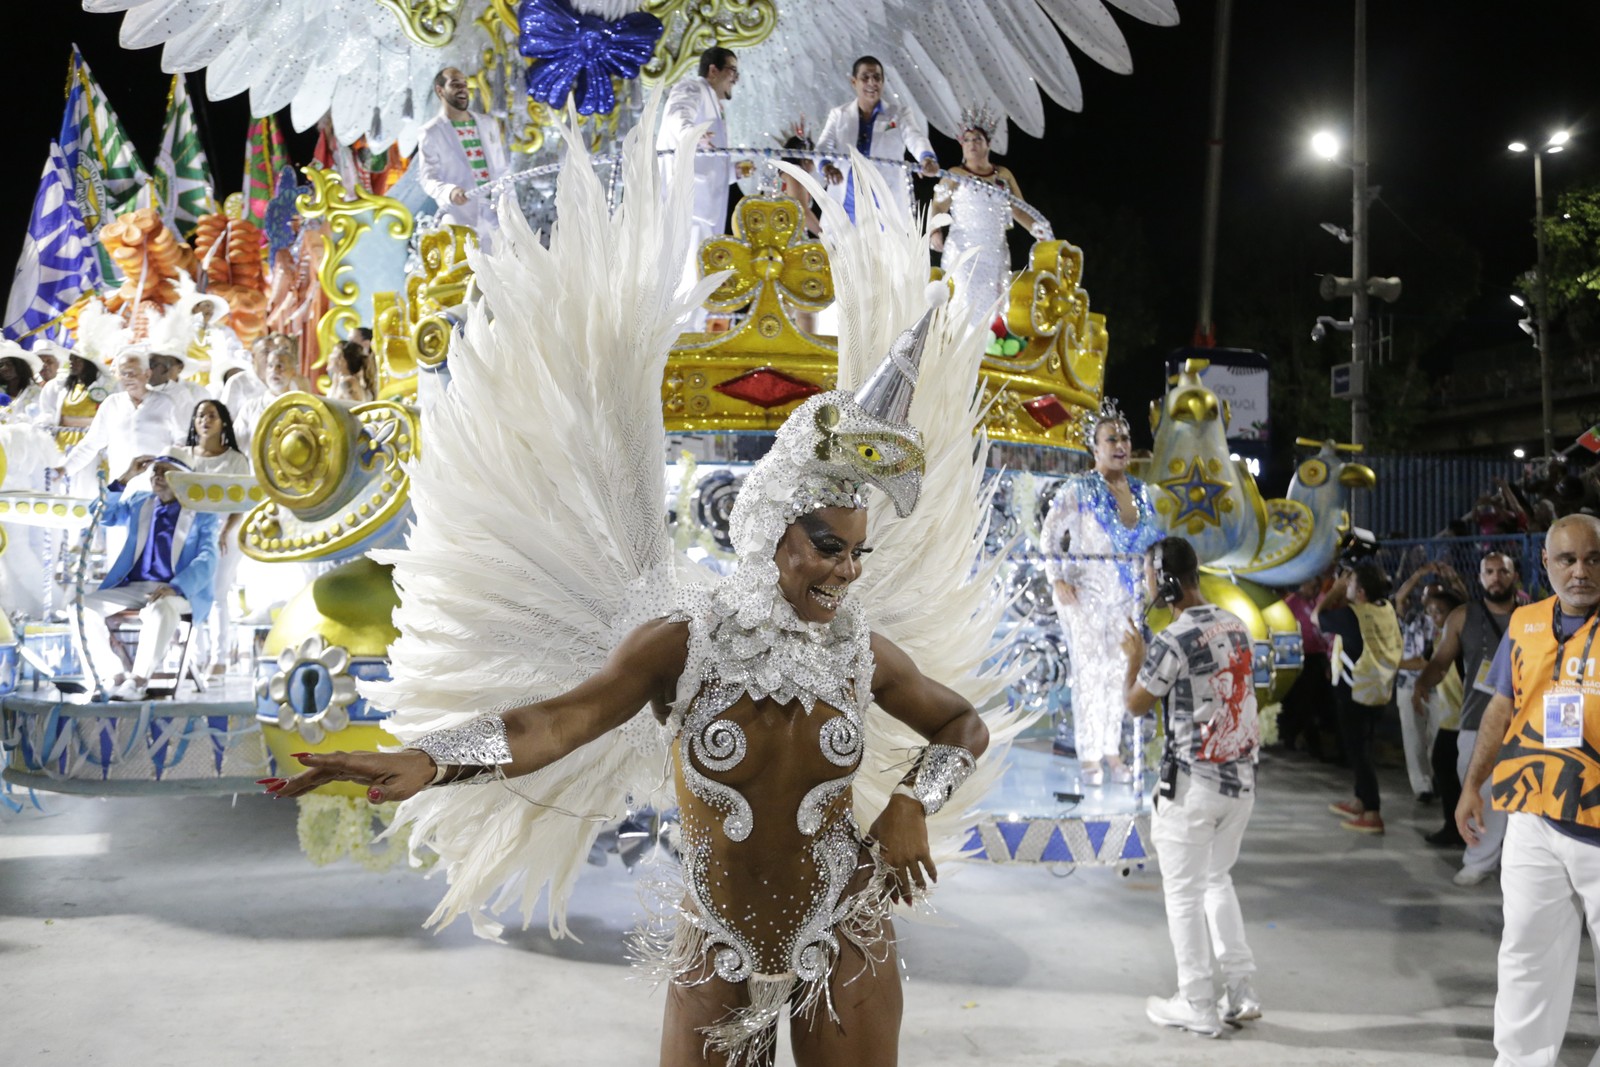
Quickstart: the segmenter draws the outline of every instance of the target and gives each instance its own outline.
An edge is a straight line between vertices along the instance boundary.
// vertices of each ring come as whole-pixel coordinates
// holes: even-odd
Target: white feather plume
[[[851,596],[859,598],[874,630],[904,649],[928,676],[955,690],[984,711],[991,746],[953,803],[929,820],[930,838],[951,852],[950,836],[970,824],[964,817],[999,776],[1009,744],[1034,715],[992,707],[1013,679],[985,666],[999,651],[998,629],[1004,610],[998,575],[1004,552],[984,562],[980,554],[988,527],[994,483],[986,477],[988,442],[982,431],[981,394],[975,387],[988,336],[985,328],[972,326],[966,303],[938,282],[939,295],[930,300],[928,239],[924,222],[871,164],[853,152],[852,168],[868,194],[856,197],[856,223],[804,172],[784,164],[786,171],[808,184],[824,214],[823,229],[838,296],[840,386],[847,389],[866,380],[901,332],[915,322],[930,304],[941,305],[928,334],[910,417],[923,434],[926,468],[915,513],[902,520],[891,507],[876,506],[869,511],[869,542],[875,549]],[[855,791],[858,820],[869,826],[907,770],[910,753],[925,743],[913,731],[875,706],[869,712],[866,753]]]
[[[688,249],[693,156],[681,151],[664,191],[646,122],[630,134],[624,149],[627,195],[614,215],[577,132],[566,132],[568,158],[556,190],[558,220],[545,247],[508,194],[499,206],[502,224],[493,255],[470,254],[477,277],[464,327],[450,351],[451,386],[429,415],[427,442],[411,474],[416,521],[406,550],[377,554],[393,565],[400,594],[391,681],[364,688],[379,706],[398,709],[386,727],[401,740],[560,693],[594,672],[617,642],[620,617],[652,573],[670,578],[671,546],[661,508],[665,484],[660,383],[667,353],[682,320],[720,280],[720,274],[681,294],[676,292]],[[427,791],[402,805],[395,826],[411,822],[412,853],[424,847],[440,854],[451,885],[429,924],[469,913],[478,933],[496,938],[501,928],[484,913],[519,900],[525,925],[544,887],[550,888],[550,932],[565,935],[564,904],[604,817],[621,816],[631,791],[647,791],[661,775],[661,747],[646,709],[639,720],[520,780]]]

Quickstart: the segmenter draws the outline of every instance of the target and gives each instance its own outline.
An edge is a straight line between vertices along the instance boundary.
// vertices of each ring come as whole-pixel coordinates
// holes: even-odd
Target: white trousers
[[[154,668],[164,656],[183,614],[189,612],[190,605],[186,598],[176,595],[165,597],[146,604],[149,595],[160,583],[141,581],[110,589],[86,593],[84,599],[84,627],[87,647],[84,652],[91,658],[103,682],[125,673],[122,662],[113,648],[105,617],[138,607],[141,629],[132,669],[134,677],[148,680]]]
[[[1507,814],[1493,809],[1490,802],[1491,784],[1487,780],[1479,792],[1484,801],[1483,818],[1483,831],[1478,844],[1466,847],[1462,864],[1463,869],[1478,872],[1492,872],[1500,866],[1502,847],[1506,832]],[[1474,730],[1460,730],[1458,737],[1458,756],[1457,767],[1459,779],[1465,782],[1478,732]],[[1454,813],[1447,813],[1447,817],[1453,821]]]
[[[1420,717],[1412,710],[1412,695],[1415,689],[1416,675],[1399,678],[1396,687],[1396,698],[1398,706],[1406,769],[1413,793],[1419,795],[1435,792],[1432,779],[1431,750],[1445,709],[1439,701],[1428,701],[1426,718]]]
[[[1160,868],[1170,937],[1175,952],[1179,992],[1189,1000],[1215,1000],[1213,955],[1226,983],[1252,975],[1256,970],[1252,953],[1246,941],[1242,917],[1231,874],[1254,803],[1254,792],[1228,798],[1180,771],[1174,800],[1159,800],[1152,818],[1151,835]]]
[[[1494,1015],[1494,1041],[1497,1052],[1496,1067],[1555,1067],[1571,1010],[1583,927],[1586,920],[1592,944],[1600,942],[1600,846],[1562,834],[1540,817],[1523,813],[1509,814],[1500,874],[1504,901],[1504,930],[1498,958],[1498,987]],[[1600,986],[1600,959],[1597,955],[1596,978]],[[1600,1053],[1590,1063],[1600,1064]]]

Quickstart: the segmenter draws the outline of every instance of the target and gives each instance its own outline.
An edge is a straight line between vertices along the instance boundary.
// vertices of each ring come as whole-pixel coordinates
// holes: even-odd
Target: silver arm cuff
[[[938,812],[960,786],[975,770],[976,760],[971,752],[959,746],[932,744],[923,749],[918,758],[912,792],[922,805],[927,816]]]
[[[504,719],[497,715],[482,715],[459,727],[432,731],[406,746],[428,754],[442,772],[447,765],[491,769],[510,763],[512,759]]]

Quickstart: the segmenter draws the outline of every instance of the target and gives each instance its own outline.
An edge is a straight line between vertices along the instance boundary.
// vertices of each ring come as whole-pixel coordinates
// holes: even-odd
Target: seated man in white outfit
[[[85,650],[103,681],[110,680],[109,697],[119,700],[143,700],[153,668],[161,662],[183,614],[202,620],[210,610],[218,552],[218,515],[183,509],[165,476],[168,471],[189,469],[174,456],[137,457],[118,479],[110,483],[103,523],[122,527],[127,534],[122,550],[97,590],[84,597]],[[105,617],[137,607],[142,626],[130,676],[112,647]],[[153,491],[124,494],[127,482],[149,469]]]
[[[437,203],[440,222],[473,229],[485,251],[491,248],[491,233],[499,224],[492,205],[488,199],[470,199],[467,194],[508,174],[509,158],[495,117],[470,111],[470,85],[464,73],[449,66],[440,71],[434,80],[434,92],[441,104],[440,113],[420,127],[416,159],[420,186]]]
[[[884,70],[881,62],[873,56],[862,56],[853,63],[850,81],[855,99],[831,110],[815,149],[833,156],[823,166],[824,176],[831,187],[830,194],[840,199],[850,219],[855,220],[856,181],[853,176],[847,178],[840,166],[848,161],[852,146],[875,163],[892,190],[901,190],[909,206],[913,194],[909,177],[899,165],[908,152],[920,162],[922,175],[932,178],[940,168],[923,120],[914,111],[884,97]]]
[[[90,471],[103,454],[110,472],[126,470],[137,457],[162,454],[187,434],[187,423],[182,421],[171,398],[150,390],[149,350],[143,346],[129,346],[120,352],[113,365],[122,390],[108,396],[100,405],[84,436],[66,455],[62,470],[69,475]]]

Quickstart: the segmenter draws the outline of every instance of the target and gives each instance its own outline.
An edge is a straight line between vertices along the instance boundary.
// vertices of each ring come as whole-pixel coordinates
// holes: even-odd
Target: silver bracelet
[[[920,801],[927,816],[938,812],[960,786],[975,770],[976,760],[971,751],[958,746],[933,744],[924,748],[918,756],[911,790],[914,797]]]
[[[482,715],[459,727],[443,729],[428,733],[407,746],[427,754],[435,763],[437,768],[432,784],[441,784],[448,766],[494,768],[512,762],[504,719],[497,715]]]

